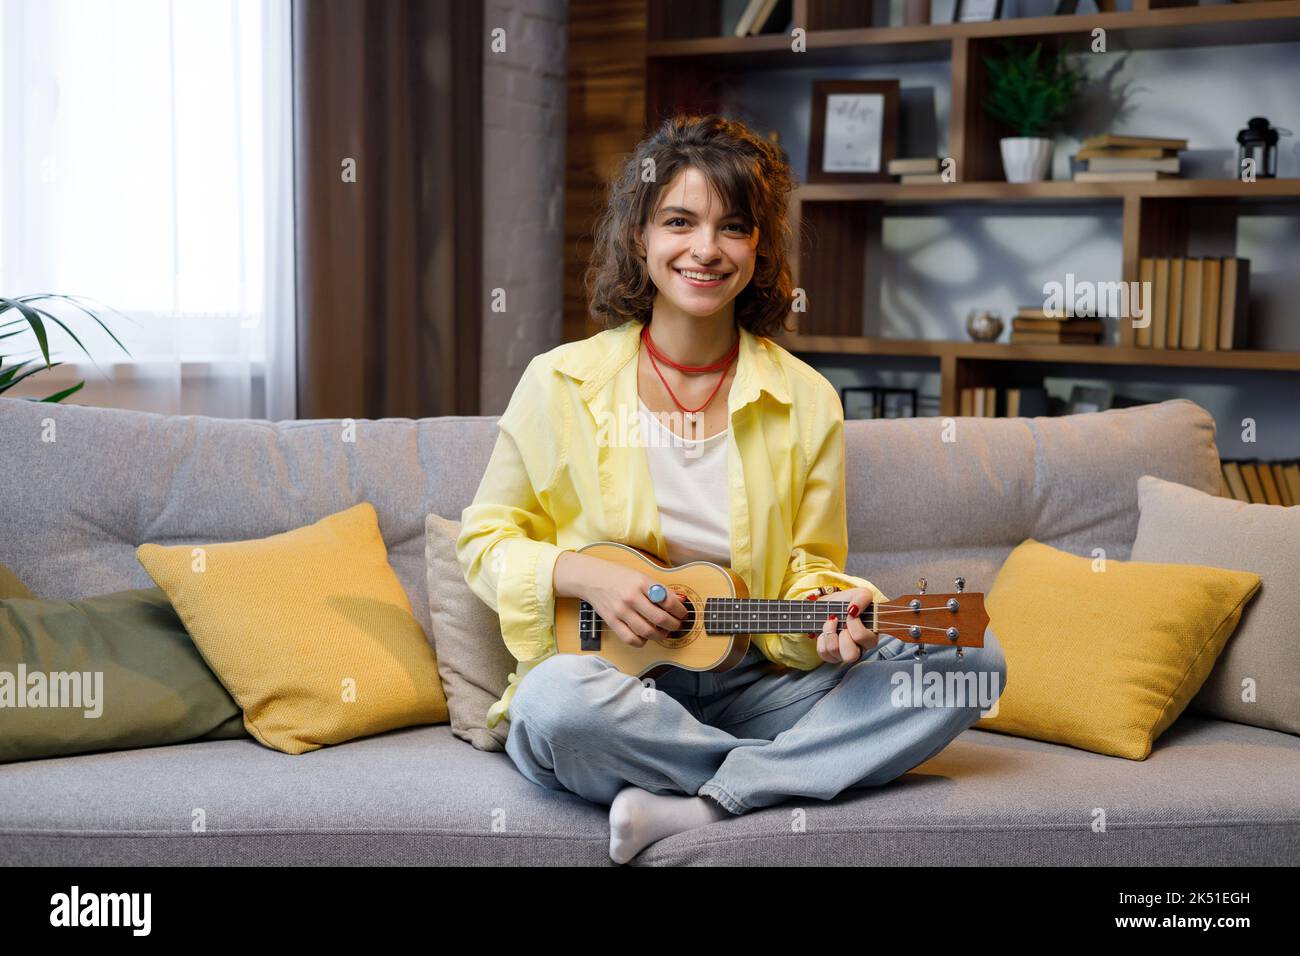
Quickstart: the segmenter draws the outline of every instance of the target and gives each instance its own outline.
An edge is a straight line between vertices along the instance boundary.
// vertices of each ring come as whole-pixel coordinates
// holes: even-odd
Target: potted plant
[[[1042,135],[1060,122],[1069,110],[1084,74],[1070,66],[1061,52],[1048,56],[1043,54],[1041,42],[1030,45],[1004,42],[1005,57],[985,57],[988,79],[988,91],[982,102],[988,114],[1016,131],[1018,135],[1001,139],[1001,150],[1007,182],[1033,182],[1047,179],[1051,169],[1053,140]]]
[[[62,328],[89,358],[89,353],[81,341],[57,315],[32,303],[43,302],[60,302],[72,307],[96,321],[129,356],[129,352],[99,316],[78,297],[67,295],[43,293],[6,298],[0,296],[0,316],[14,310],[19,316],[0,323],[0,340],[8,339],[25,333],[24,322],[34,335],[45,364],[18,374],[22,368],[35,359],[28,359],[6,366],[4,355],[0,355],[0,393],[7,391],[29,376],[64,363],[50,361],[48,338],[45,322],[50,321]],[[86,382],[81,381],[70,387],[56,392],[41,399],[27,398],[27,400],[57,403],[82,388]],[[13,331],[5,331],[17,326]]]

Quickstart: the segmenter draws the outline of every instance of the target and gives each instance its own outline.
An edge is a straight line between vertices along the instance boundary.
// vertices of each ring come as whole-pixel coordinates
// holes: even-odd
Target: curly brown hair
[[[585,279],[590,314],[608,329],[632,319],[648,322],[657,290],[637,246],[639,234],[656,208],[662,191],[683,168],[692,167],[700,171],[729,207],[738,211],[749,227],[759,229],[755,270],[750,282],[735,299],[734,312],[737,323],[755,335],[770,336],[783,329],[793,301],[793,281],[787,252],[791,235],[786,202],[795,182],[785,151],[778,145],[757,135],[742,122],[713,114],[672,116],[638,146],[609,183],[607,203],[595,226],[595,243]],[[642,180],[643,168],[654,170],[650,182]]]

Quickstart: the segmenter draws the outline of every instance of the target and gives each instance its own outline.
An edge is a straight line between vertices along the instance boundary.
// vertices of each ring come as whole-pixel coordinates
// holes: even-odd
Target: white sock
[[[626,863],[650,843],[680,832],[719,821],[733,815],[712,801],[700,796],[666,795],[655,794],[634,786],[628,786],[617,794],[610,808],[610,856],[617,863]]]

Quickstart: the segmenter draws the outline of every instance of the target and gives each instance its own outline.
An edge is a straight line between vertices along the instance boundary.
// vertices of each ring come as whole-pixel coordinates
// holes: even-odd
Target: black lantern
[[[1247,159],[1252,162],[1255,178],[1274,178],[1277,174],[1277,149],[1279,138],[1279,130],[1270,126],[1269,121],[1262,117],[1256,117],[1249,120],[1247,128],[1238,132],[1237,139],[1239,144],[1238,157],[1238,177],[1244,175]]]

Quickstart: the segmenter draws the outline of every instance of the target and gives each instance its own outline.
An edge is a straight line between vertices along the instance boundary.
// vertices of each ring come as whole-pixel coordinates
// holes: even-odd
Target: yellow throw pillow
[[[308,526],[261,539],[196,546],[144,544],[135,551],[139,561],[168,596],[202,656],[244,712],[245,727],[263,745],[293,754],[409,725],[447,722],[448,710],[434,654],[389,563],[373,505],[366,501]]]
[[[1202,566],[1095,559],[1071,555],[1029,538],[1013,551],[1000,570],[986,601],[991,627],[1002,645],[1010,676],[993,716],[982,718],[975,727],[1064,744],[1099,753],[1139,760],[1147,758],[1156,739],[1171,725],[1205,681],[1261,581],[1257,574]]]

